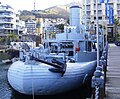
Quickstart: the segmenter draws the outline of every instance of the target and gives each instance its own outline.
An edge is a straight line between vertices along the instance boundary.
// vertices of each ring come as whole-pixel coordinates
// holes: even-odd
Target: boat
[[[15,60],[12,64],[8,70],[8,76],[7,74],[9,84],[10,84],[13,89],[23,94],[30,95],[34,94],[35,95],[53,95],[66,92],[72,90],[81,86],[85,83],[86,79],[90,78],[92,76],[97,64],[97,54],[96,43],[96,39],[95,35],[88,35],[85,30],[85,26],[81,24],[80,23],[80,15],[79,17],[80,11],[80,6],[71,6],[70,9],[70,26],[65,26],[64,31],[64,33],[56,34],[56,38],[52,39],[50,39],[47,37],[43,44],[39,44],[39,46],[34,48],[30,48],[27,44],[25,44],[26,48],[24,48],[24,47],[20,49],[20,53],[19,60]]]
[[[14,58],[18,58],[19,56],[19,52],[21,47],[24,46],[25,49],[26,45],[25,47],[24,44],[25,42],[29,47],[33,48],[36,47],[36,42],[31,40],[29,41],[24,41],[26,40],[22,41],[14,41],[10,42],[10,44],[9,48],[6,49],[6,50],[8,53],[10,57],[9,59],[12,60]]]

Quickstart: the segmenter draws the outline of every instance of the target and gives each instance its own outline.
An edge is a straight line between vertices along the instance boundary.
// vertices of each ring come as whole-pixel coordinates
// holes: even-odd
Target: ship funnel
[[[69,16],[70,24],[70,26],[76,26],[76,30],[78,30],[75,32],[79,32],[80,31],[80,27],[79,29],[81,22],[80,23],[81,19],[80,21],[81,15],[81,6],[78,4],[73,4],[75,5],[71,5],[70,8],[70,16],[69,14],[70,18]]]

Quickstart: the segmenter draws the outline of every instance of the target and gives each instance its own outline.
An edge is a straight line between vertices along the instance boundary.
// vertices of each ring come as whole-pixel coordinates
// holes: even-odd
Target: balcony
[[[0,14],[1,19],[2,18],[6,17],[11,18],[15,17],[14,16],[13,14]]]
[[[120,10],[120,4],[117,4],[117,10]]]
[[[3,29],[10,30],[14,30],[14,28],[12,27],[6,27]]]
[[[0,26],[0,29],[5,29],[5,27],[4,26]]]
[[[13,9],[12,9],[0,8],[0,12],[14,12]]]
[[[1,26],[0,29],[3,30],[13,30],[13,27],[12,26],[8,26],[4,27],[6,26]]]
[[[15,23],[14,22],[13,20],[0,20],[1,25],[2,24],[6,23],[11,24]]]

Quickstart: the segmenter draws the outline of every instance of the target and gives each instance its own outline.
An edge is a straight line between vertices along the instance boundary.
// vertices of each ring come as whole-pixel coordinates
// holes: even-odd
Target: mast
[[[86,0],[84,2],[85,11],[84,9],[84,19],[85,29],[85,33],[86,31],[86,15],[87,17],[86,8]]]
[[[36,5],[34,1],[34,12],[35,10]]]
[[[86,0],[84,0],[84,16],[83,14],[84,18],[83,16],[84,22],[83,21],[85,29],[85,35],[86,33],[87,20],[86,16],[87,16],[86,8],[86,4],[87,4]],[[87,52],[88,48],[88,41],[86,40],[85,49]]]
[[[68,17],[67,19],[67,13],[66,15],[66,39],[68,39],[68,32],[67,28],[68,26],[67,21]],[[66,14],[67,12],[67,4],[66,6]]]

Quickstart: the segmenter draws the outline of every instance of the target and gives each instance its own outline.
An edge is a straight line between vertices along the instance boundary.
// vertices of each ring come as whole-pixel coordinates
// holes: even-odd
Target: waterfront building
[[[65,24],[66,22],[66,20],[62,18],[53,19],[51,18],[45,18],[44,21],[44,33],[45,33],[50,36],[50,34],[53,33],[61,33],[63,31],[61,30],[57,27],[57,26],[61,24]],[[52,37],[50,37],[50,38],[51,38]]]
[[[99,0],[98,1],[98,23],[102,25],[107,26],[108,30],[108,38],[111,38],[109,39],[113,38],[113,31],[114,33],[113,28],[114,27],[113,24],[109,24],[109,21],[107,17],[106,18],[106,13],[105,8],[106,10],[105,3],[100,4]],[[92,22],[93,20],[96,25],[96,0],[87,0],[86,5],[86,15],[87,21],[91,21]],[[114,11],[114,18],[115,18],[119,19],[120,22],[120,1],[120,0],[109,0],[108,4],[112,7],[113,7]],[[82,6],[83,10],[83,16],[85,16],[85,15],[84,12],[85,14],[85,10],[84,6],[85,8],[84,4],[86,4],[84,2],[85,0],[82,1],[83,7]]]
[[[27,19],[29,20],[25,21],[25,28],[27,29],[27,33],[32,34],[36,33],[36,21],[35,21],[31,19]]]
[[[20,13],[18,11],[14,11],[16,10],[11,7],[11,6],[0,2],[0,33],[4,34],[8,34],[9,33],[14,32],[15,29],[18,29],[19,26],[20,28],[19,23],[19,17]]]
[[[88,19],[92,21],[96,20],[96,0],[87,0],[86,4],[86,8],[87,18]],[[109,0],[108,4],[112,7],[113,7],[114,11],[114,17],[119,19],[120,22],[120,0]],[[100,4],[99,0],[98,1],[98,19],[100,23],[101,23],[106,20],[106,15],[105,12],[106,14],[105,7],[105,3]],[[84,7],[83,8],[83,14],[84,12]],[[84,1],[83,4],[84,5]]]
[[[56,27],[56,25],[63,24],[65,24],[66,20],[62,18],[55,18],[57,19],[52,18],[42,17],[41,15],[37,14],[35,18],[36,22],[36,33],[41,36],[42,40],[46,39],[47,37],[52,38],[52,37],[55,33],[59,33],[62,31]]]
[[[44,19],[42,17],[36,16],[36,30],[39,35],[42,35],[44,26]]]

